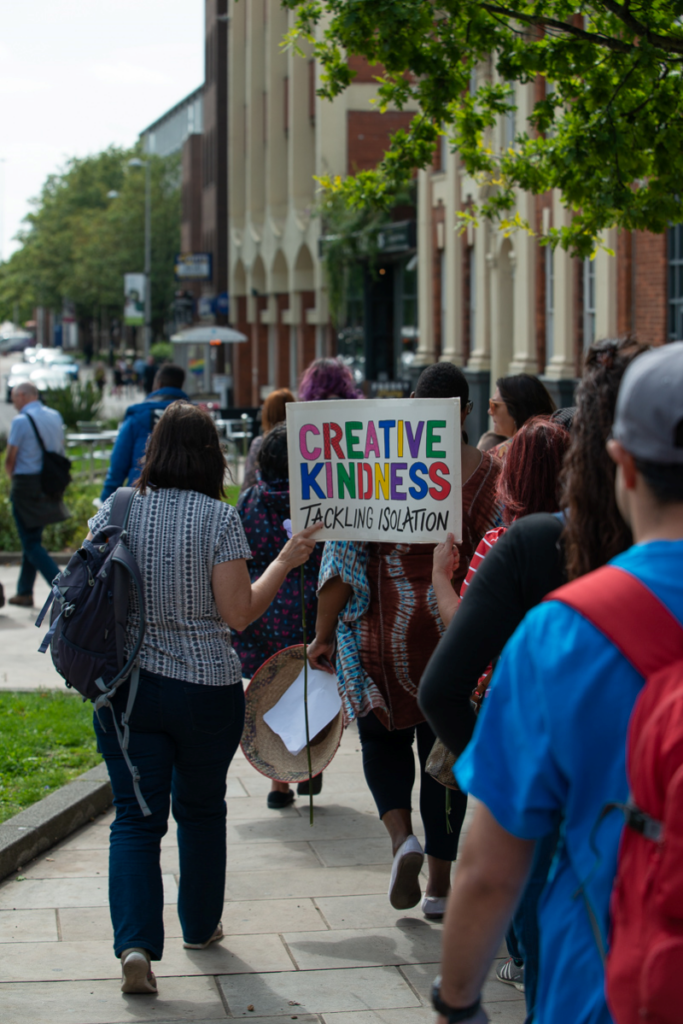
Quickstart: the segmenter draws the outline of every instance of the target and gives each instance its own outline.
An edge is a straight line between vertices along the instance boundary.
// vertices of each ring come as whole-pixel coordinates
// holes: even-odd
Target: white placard
[[[275,705],[263,715],[264,722],[276,733],[280,736],[289,752],[296,756],[306,747],[306,735],[304,697],[304,668]],[[311,740],[330,722],[335,718],[341,708],[341,699],[337,690],[336,676],[313,668],[308,667],[308,702],[309,732]]]
[[[324,528],[316,535],[319,540],[381,541],[399,543],[437,543],[453,532],[457,543],[462,539],[461,448],[460,400],[456,399],[381,399],[290,403],[286,404],[291,516],[294,533],[320,522]]]

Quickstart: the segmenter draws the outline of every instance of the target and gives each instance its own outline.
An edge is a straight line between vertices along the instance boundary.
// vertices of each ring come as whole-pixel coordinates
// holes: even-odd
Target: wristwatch
[[[440,992],[441,984],[441,974],[434,979],[431,991],[431,998],[433,1007],[435,1011],[446,1018],[449,1024],[453,1024],[473,1018],[479,1010],[481,1001],[480,997],[472,1004],[466,1007],[460,1008],[452,1008],[442,1000]]]

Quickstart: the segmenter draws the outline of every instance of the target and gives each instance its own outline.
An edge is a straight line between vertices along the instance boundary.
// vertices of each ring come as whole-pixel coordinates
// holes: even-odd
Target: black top
[[[452,752],[460,755],[471,738],[476,719],[470,701],[470,696],[480,677],[497,657],[528,611],[540,602],[546,595],[566,582],[563,548],[560,541],[563,525],[558,517],[545,513],[526,516],[512,525],[488,553],[479,566],[453,619],[428,664],[420,684],[418,702],[434,732]]]

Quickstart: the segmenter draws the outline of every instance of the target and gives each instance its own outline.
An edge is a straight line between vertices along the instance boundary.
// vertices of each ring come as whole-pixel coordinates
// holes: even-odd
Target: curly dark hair
[[[582,379],[577,390],[577,410],[572,427],[572,443],[565,461],[562,482],[562,506],[567,512],[564,539],[568,578],[574,579],[602,566],[633,543],[631,533],[618,511],[614,488],[616,468],[605,447],[611,431],[619,386],[624,372],[631,361],[649,348],[630,337],[597,341],[587,351]]]
[[[282,422],[275,425],[264,438],[259,454],[259,467],[262,480],[267,483],[289,481],[287,435],[287,424]]]

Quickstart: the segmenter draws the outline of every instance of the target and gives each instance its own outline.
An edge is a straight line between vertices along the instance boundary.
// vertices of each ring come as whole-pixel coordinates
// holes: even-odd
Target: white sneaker
[[[123,951],[121,956],[122,972],[122,979],[121,992],[128,994],[157,994],[157,982],[150,966],[150,957],[146,950],[139,948],[132,948]]]
[[[202,943],[195,943],[183,942],[184,948],[191,949],[204,949],[214,942],[219,940],[225,936],[222,927],[222,922],[219,922],[214,932],[209,939]]]
[[[437,897],[425,896],[422,900],[421,909],[426,919],[431,920],[442,920],[445,913],[447,901],[447,897]]]
[[[391,905],[396,909],[400,910],[412,908],[419,903],[421,896],[421,889],[419,879],[419,874],[424,861],[424,852],[416,836],[410,835],[401,846],[394,857],[388,894]]]

